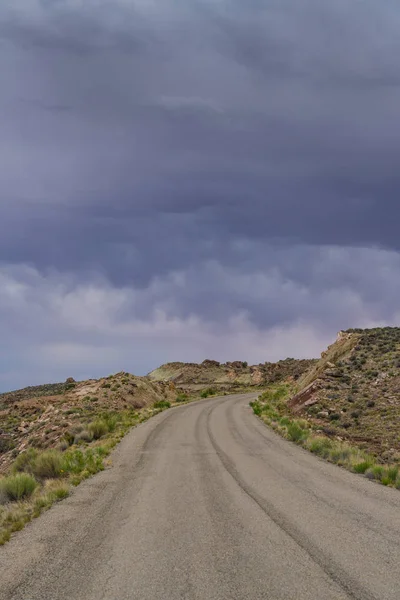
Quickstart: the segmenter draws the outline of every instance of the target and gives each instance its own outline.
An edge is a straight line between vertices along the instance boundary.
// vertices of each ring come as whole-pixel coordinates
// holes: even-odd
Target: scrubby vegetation
[[[108,427],[107,424],[104,419],[99,418],[92,422],[88,425],[88,431],[91,435],[93,439],[97,440],[104,436],[108,431]]]
[[[35,483],[35,488],[31,493],[26,495],[18,501],[5,502],[3,498],[0,502],[0,546],[10,539],[12,533],[20,530],[32,519],[37,517],[54,503],[68,497],[70,488],[67,482],[55,480],[47,481],[44,486],[40,487]],[[29,478],[29,475],[19,474],[18,477]]]
[[[83,395],[72,403],[69,397],[58,400],[64,409],[60,417],[60,410],[50,406],[44,412],[36,401],[28,405],[34,416],[39,415],[40,425],[35,431],[44,431],[39,435],[46,437],[56,431],[57,435],[51,438],[54,447],[45,448],[38,442],[40,438],[31,435],[28,439],[22,431],[23,451],[15,452],[13,462],[8,465],[7,473],[0,478],[0,545],[8,540],[13,532],[23,528],[26,523],[56,502],[68,496],[71,488],[106,467],[106,457],[131,427],[170,407],[174,399],[178,403],[190,401],[190,396],[165,385],[147,384],[143,387],[145,395],[136,400],[127,395],[126,390],[139,388],[138,379],[123,373],[110,378],[117,390],[113,392],[106,382],[97,382],[97,387],[104,390],[107,395],[105,401],[100,402],[97,396]],[[21,411],[25,418],[21,427],[17,409],[6,411],[10,432],[25,429],[26,417],[26,405],[22,404]],[[140,398],[161,398],[150,405]],[[114,409],[104,409],[106,401]]]
[[[207,397],[215,395],[217,393],[215,389],[210,387],[201,391],[200,396],[202,398],[207,398]]]
[[[84,444],[101,438],[113,428],[112,421],[103,422],[106,415],[125,411],[144,409],[159,401],[174,402],[176,397],[181,392],[171,383],[155,383],[144,377],[136,377],[124,371],[106,378],[77,382],[70,379],[61,384],[47,384],[0,395],[0,473],[7,471],[16,456],[28,448],[42,450],[55,448],[63,450],[73,444]]]
[[[296,393],[288,402],[293,414],[299,414],[325,432],[331,438],[338,437],[376,456],[384,463],[392,464],[400,461],[400,328],[378,328],[367,330],[351,330],[341,333],[338,339],[323,355],[320,361],[298,381]]]
[[[154,408],[157,409],[163,410],[167,408],[170,408],[171,404],[169,401],[159,401],[153,404]]]
[[[10,475],[0,480],[0,500],[4,503],[12,501],[18,501],[30,497],[38,485],[34,477],[26,473],[15,473],[17,474]]]
[[[38,452],[29,466],[29,469],[34,476],[40,481],[60,477],[63,471],[63,456],[61,452],[54,450],[47,450],[42,452]]]
[[[81,438],[77,444],[76,437],[83,433],[85,429],[76,436],[68,437],[63,450],[52,449],[42,451],[35,448],[31,448],[17,456],[10,470],[10,474],[0,479],[0,544],[8,540],[12,532],[22,528],[24,524],[57,501],[67,496],[72,485],[77,485],[84,479],[104,469],[105,464],[104,460],[115,445],[132,426],[159,411],[140,413],[136,411],[127,411],[116,414],[104,414],[102,418],[94,421],[88,425],[94,431],[85,444]],[[51,485],[52,481],[58,485]]]
[[[254,413],[281,435],[317,455],[333,463],[346,468],[355,473],[362,474],[385,485],[392,486],[400,490],[400,462],[393,464],[385,464],[379,455],[370,453],[355,445],[332,436],[332,432],[327,432],[318,425],[305,418],[296,418],[290,411],[288,405],[293,389],[290,385],[277,385],[272,387],[259,397],[257,401],[251,403]]]

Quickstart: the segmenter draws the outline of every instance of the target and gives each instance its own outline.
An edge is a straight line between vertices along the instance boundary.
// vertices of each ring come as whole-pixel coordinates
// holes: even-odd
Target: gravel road
[[[325,462],[275,435],[253,415],[248,403],[255,395],[247,394],[210,399],[166,411],[129,432],[112,456],[113,466],[79,486],[68,499],[55,506],[0,549],[0,599],[8,600],[400,600],[400,492],[380,486]]]

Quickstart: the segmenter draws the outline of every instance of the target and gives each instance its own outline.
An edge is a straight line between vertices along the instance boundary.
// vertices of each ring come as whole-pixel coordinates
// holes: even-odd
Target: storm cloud
[[[0,7],[0,327],[4,343],[0,357],[0,389],[60,378],[97,376],[120,368],[141,374],[168,360],[240,359],[258,362],[290,356],[316,356],[342,327],[398,324],[400,280],[399,202],[400,190],[400,13],[394,1],[256,0],[182,1],[3,0]]]

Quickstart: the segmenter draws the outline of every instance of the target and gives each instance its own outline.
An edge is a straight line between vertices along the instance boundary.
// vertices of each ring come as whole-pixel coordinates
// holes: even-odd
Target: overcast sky
[[[0,0],[0,391],[48,381],[95,377],[122,370],[142,375],[165,361],[244,360],[255,363],[284,358],[317,356],[342,328],[400,323],[400,12],[398,0],[86,0]]]

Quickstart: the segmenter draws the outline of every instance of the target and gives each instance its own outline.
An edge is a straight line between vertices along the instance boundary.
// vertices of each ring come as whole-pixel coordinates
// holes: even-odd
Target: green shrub
[[[32,473],[39,479],[51,479],[60,477],[63,469],[63,455],[61,452],[54,450],[48,450],[38,454],[38,455],[32,465]]]
[[[216,394],[216,390],[210,387],[205,389],[200,393],[201,398],[206,398],[208,397]]]
[[[341,464],[339,465],[347,464],[352,453],[352,449],[345,444],[337,443],[333,443],[333,446],[328,455],[328,459],[336,464]]]
[[[91,442],[93,438],[93,436],[91,432],[87,430],[83,430],[81,431],[75,435],[74,442],[76,444],[78,444],[82,442]]]
[[[78,474],[82,472],[85,467],[85,456],[81,450],[69,450],[64,454],[63,459],[63,468],[66,472],[74,474]]]
[[[110,451],[110,445],[108,448],[104,446],[97,446],[95,449],[96,454],[101,457],[104,457],[108,455]]]
[[[188,400],[189,398],[188,394],[184,393],[178,393],[178,394],[176,398],[176,402],[184,402]]]
[[[17,474],[10,475],[0,480],[0,496],[9,501],[18,501],[30,497],[38,485],[34,477],[26,473],[15,473]]]
[[[96,420],[89,424],[88,429],[89,433],[92,435],[93,439],[99,439],[108,433],[109,430],[106,421],[103,419],[96,419]]]
[[[307,434],[307,432],[301,428],[299,424],[295,422],[293,422],[288,424],[287,429],[289,439],[295,442],[299,442],[303,440]]]
[[[38,451],[34,448],[30,448],[25,451],[20,453],[15,460],[13,464],[11,469],[13,473],[26,472],[32,474],[33,472],[33,465],[35,462],[38,455]]]
[[[268,390],[261,395],[260,400],[270,403],[272,403],[278,407],[284,408],[286,406],[281,402],[287,397],[290,387],[286,384],[281,384],[269,390]]]
[[[163,409],[170,408],[171,405],[169,401],[162,400],[157,402],[156,402],[153,404],[153,408],[158,409]]]
[[[261,404],[257,401],[250,402],[250,404],[252,408],[255,415],[260,416],[262,413],[262,408]]]
[[[340,415],[337,413],[332,413],[329,415],[329,419],[332,421],[338,420],[340,419]]]
[[[361,462],[354,465],[353,464],[353,469],[356,473],[365,474],[367,470],[371,468],[372,464],[371,461],[367,460],[365,460]]]
[[[96,473],[104,468],[103,462],[104,450],[100,452],[96,451],[97,450],[88,449],[85,455],[85,467],[84,471],[89,475],[95,474]]]
[[[379,481],[381,481],[385,474],[385,470],[383,466],[379,465],[374,465],[365,472],[366,476],[370,479],[375,479]]]
[[[1,530],[0,533],[0,546],[3,545],[10,540],[11,536],[11,532],[8,530]]]
[[[399,474],[399,467],[397,466],[392,466],[387,468],[386,475],[388,479],[390,484],[394,484],[396,481]]]
[[[118,423],[118,419],[117,415],[109,413],[105,413],[107,414],[103,414],[102,418],[106,424],[109,432],[114,432]]]
[[[269,419],[274,420],[279,420],[279,413],[272,407],[267,405],[265,406],[261,406],[261,412],[266,415]]]
[[[72,475],[71,482],[76,485],[86,478],[96,473],[104,468],[103,459],[104,455],[108,452],[102,446],[93,450],[89,448],[85,453],[80,450],[73,450],[67,451],[64,455],[64,470]]]
[[[314,437],[310,439],[307,445],[308,449],[312,452],[324,458],[328,457],[333,445],[332,441],[328,438],[320,436],[318,437]]]
[[[69,493],[69,488],[66,486],[61,486],[54,489],[50,492],[51,497],[54,498],[55,501],[59,501],[68,497]]]

